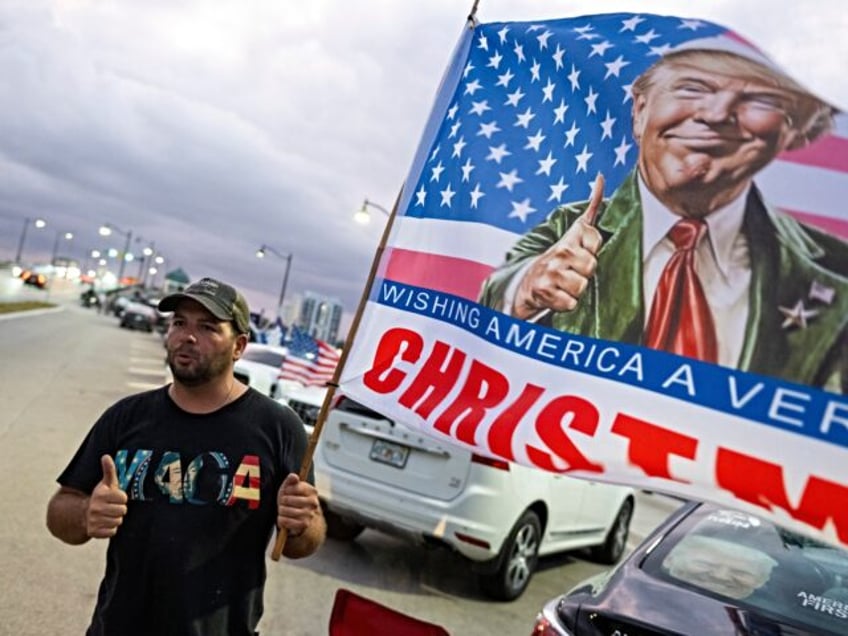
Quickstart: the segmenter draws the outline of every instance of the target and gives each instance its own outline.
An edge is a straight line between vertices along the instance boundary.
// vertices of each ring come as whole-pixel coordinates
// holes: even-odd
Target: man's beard
[[[181,368],[176,365],[174,361],[175,352],[169,350],[167,353],[167,362],[170,369],[175,380],[186,386],[193,387],[200,386],[209,382],[227,371],[229,362],[229,358],[226,354],[222,354],[216,357],[210,358],[201,358],[195,359],[193,367],[187,368]]]

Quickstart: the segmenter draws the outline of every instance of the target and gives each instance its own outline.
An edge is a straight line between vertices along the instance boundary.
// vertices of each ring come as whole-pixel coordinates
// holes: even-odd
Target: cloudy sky
[[[350,313],[356,308],[385,219],[377,210],[370,226],[355,225],[351,217],[365,197],[390,209],[406,175],[441,76],[473,2],[452,0],[173,0],[0,0],[0,260],[14,258],[25,217],[43,217],[49,228],[28,232],[23,257],[27,261],[49,260],[58,231],[76,234],[60,251],[81,258],[92,248],[123,247],[124,237],[101,238],[96,231],[103,222],[132,232],[136,251],[152,242],[167,260],[166,269],[181,267],[194,279],[210,274],[242,287],[254,310],[275,311],[286,262],[272,255],[260,262],[254,255],[261,243],[293,256],[287,298],[308,290],[339,298]],[[843,67],[848,55],[848,17],[843,0],[616,1],[480,0],[480,22],[570,17],[598,12],[637,11],[700,18],[726,24],[754,42],[820,96],[841,107],[848,106],[848,84]]]

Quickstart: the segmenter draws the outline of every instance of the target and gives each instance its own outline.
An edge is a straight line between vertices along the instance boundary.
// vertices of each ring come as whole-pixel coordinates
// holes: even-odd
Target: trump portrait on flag
[[[560,206],[513,245],[504,262],[483,283],[479,302],[516,318],[532,320],[562,331],[634,344],[843,393],[848,385],[848,243],[777,210],[759,192],[754,177],[780,153],[806,147],[832,128],[833,109],[773,66],[754,49],[736,40],[715,37],[692,41],[668,52],[632,83],[632,134],[639,151],[636,166],[607,198],[602,198],[602,178],[591,200]]]

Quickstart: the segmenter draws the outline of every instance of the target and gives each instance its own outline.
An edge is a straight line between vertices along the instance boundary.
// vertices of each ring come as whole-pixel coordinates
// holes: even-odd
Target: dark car
[[[796,636],[803,634],[848,635],[848,551],[785,529],[753,515],[708,504],[691,503],[681,507],[616,568],[595,577],[547,603],[537,617],[532,636],[588,636],[603,635],[653,636],[677,634],[719,635]]]
[[[43,274],[30,271],[25,271],[20,275],[25,285],[29,285],[34,286],[40,289],[44,289],[47,284],[47,277]]]
[[[130,302],[125,307],[120,318],[120,327],[124,328],[135,329],[152,332],[158,321],[158,315],[156,309],[142,302]]]

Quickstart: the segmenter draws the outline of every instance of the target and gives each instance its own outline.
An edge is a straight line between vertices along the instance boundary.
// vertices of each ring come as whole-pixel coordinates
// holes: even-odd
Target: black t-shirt
[[[61,485],[90,493],[102,477],[100,458],[105,453],[114,458],[120,483],[128,496],[128,511],[116,535],[109,542],[106,568],[88,636],[177,635],[252,635],[262,615],[266,549],[275,527],[277,490],[287,474],[299,472],[307,441],[302,422],[292,410],[251,389],[238,399],[212,414],[194,415],[179,409],[164,388],[124,398],[108,409],[95,424],[67,468],[57,479]]]

